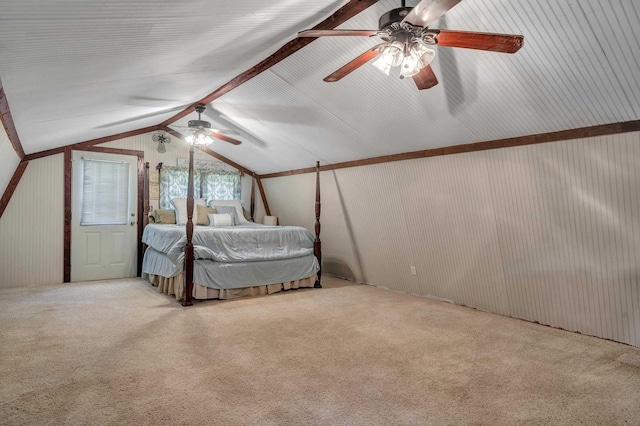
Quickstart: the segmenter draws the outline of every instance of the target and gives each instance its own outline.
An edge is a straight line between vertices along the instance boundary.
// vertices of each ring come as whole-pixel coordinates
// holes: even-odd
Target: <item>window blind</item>
[[[91,159],[83,159],[83,180],[81,225],[103,225],[126,224],[128,220],[129,188],[129,174],[130,164],[125,162],[119,162]]]

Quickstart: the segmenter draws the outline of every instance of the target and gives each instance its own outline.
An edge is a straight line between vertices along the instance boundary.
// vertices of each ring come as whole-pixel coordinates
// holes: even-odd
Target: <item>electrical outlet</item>
[[[413,275],[417,275],[417,272],[415,266],[411,266],[410,269],[411,274]]]

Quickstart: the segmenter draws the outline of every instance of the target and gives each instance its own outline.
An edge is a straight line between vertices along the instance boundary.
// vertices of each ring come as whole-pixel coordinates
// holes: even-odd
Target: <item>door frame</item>
[[[63,250],[64,256],[63,275],[63,282],[71,282],[71,239],[72,217],[72,150],[136,156],[138,158],[137,163],[137,216],[138,220],[137,239],[137,276],[141,276],[143,250],[141,240],[145,222],[148,213],[145,208],[144,197],[145,199],[144,176],[145,170],[144,155],[144,151],[94,146],[67,146],[64,151],[64,245]]]

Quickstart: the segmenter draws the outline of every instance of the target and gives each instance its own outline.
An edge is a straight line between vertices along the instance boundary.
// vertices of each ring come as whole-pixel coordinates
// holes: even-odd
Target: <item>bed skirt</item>
[[[316,274],[307,278],[289,282],[256,286],[234,289],[217,289],[206,287],[194,282],[192,296],[195,299],[216,299],[227,300],[241,297],[266,295],[276,293],[285,290],[313,287],[316,279]],[[176,276],[168,278],[162,276],[149,274],[143,274],[142,278],[147,280],[161,292],[167,295],[175,295],[176,299],[180,300],[184,299],[185,288],[184,287],[184,274],[182,273]]]

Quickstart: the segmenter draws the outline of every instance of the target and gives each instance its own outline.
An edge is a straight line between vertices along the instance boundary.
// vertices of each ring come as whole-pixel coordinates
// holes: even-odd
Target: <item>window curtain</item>
[[[232,200],[241,198],[241,173],[222,170],[208,170],[194,169],[194,177],[193,182],[194,194],[194,198],[203,198],[208,202],[211,200]],[[174,209],[170,202],[174,198],[187,198],[188,173],[188,169],[177,167],[165,166],[161,168],[160,181],[160,200],[159,204],[161,209]]]

